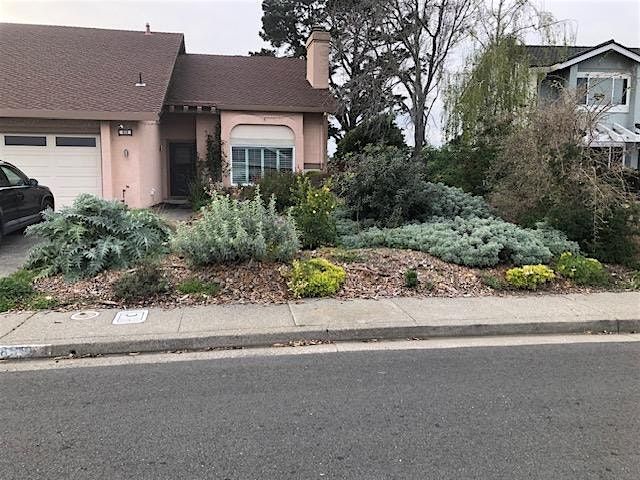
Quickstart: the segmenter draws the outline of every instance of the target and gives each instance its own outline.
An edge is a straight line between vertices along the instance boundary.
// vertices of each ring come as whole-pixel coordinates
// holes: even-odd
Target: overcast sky
[[[264,44],[258,35],[261,15],[261,0],[165,1],[60,0],[0,0],[0,20],[7,22],[51,24],[141,30],[146,22],[150,22],[152,29],[158,31],[184,32],[187,51],[193,53],[247,54],[248,50],[259,50]],[[542,0],[543,7],[560,19],[570,19],[577,32],[577,43],[587,45],[600,43],[611,38],[629,46],[640,46],[640,0]]]
[[[49,24],[137,30],[143,30],[146,22],[150,23],[153,31],[184,32],[187,52],[245,55],[251,50],[259,50],[265,44],[258,35],[261,25],[261,0],[166,1],[56,0],[0,0],[0,21],[5,22]],[[557,18],[571,21],[578,45],[595,45],[612,38],[629,47],[640,47],[640,0],[539,0],[543,7]],[[437,118],[430,126],[432,143],[440,143]]]

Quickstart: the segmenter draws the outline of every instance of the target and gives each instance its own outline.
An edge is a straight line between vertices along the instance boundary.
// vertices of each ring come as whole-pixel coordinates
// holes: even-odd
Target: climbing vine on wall
[[[207,165],[210,171],[212,182],[222,182],[224,174],[228,166],[223,152],[220,131],[220,121],[217,121],[214,134],[208,134],[206,139],[207,153]]]

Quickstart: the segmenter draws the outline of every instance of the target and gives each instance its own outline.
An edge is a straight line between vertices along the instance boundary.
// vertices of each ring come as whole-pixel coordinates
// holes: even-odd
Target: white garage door
[[[79,194],[88,193],[101,196],[102,192],[100,135],[72,134],[8,134],[0,134],[0,159],[15,165],[29,177],[37,179],[40,184],[50,188],[55,197],[56,207],[70,205]]]

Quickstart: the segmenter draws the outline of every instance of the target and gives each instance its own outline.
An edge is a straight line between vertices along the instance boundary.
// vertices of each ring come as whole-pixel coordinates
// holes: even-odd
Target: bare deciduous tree
[[[585,238],[574,238],[592,244],[598,244],[599,236],[616,211],[627,208],[631,209],[635,202],[626,182],[625,168],[621,157],[613,146],[599,143],[597,131],[609,107],[604,105],[588,109],[578,109],[576,92],[561,91],[557,99],[532,108],[525,121],[505,139],[502,150],[493,166],[491,183],[493,187],[492,202],[506,218],[520,222],[525,222],[533,217],[555,218],[557,228],[567,227],[579,214]]]
[[[542,43],[556,44],[561,43],[571,43],[574,35],[567,20],[558,20],[552,14],[543,10],[535,0],[485,0],[479,4],[478,21],[471,37],[480,45],[483,50],[498,43],[506,37],[514,38],[524,42],[525,37],[533,33],[537,35]]]
[[[523,110],[532,99],[531,76],[526,50],[521,46],[537,36],[536,43],[571,42],[570,25],[566,20],[556,20],[550,13],[543,11],[535,0],[487,0],[479,4],[478,20],[471,36],[475,48],[463,69],[449,77],[445,99],[446,123],[446,135],[451,140],[462,137],[463,141],[471,144],[484,141],[495,142],[493,136],[502,134],[509,129],[512,122],[519,117]]]
[[[410,117],[414,130],[414,156],[418,157],[426,142],[427,123],[437,96],[438,87],[443,76],[445,65],[455,48],[472,33],[479,6],[478,0],[390,0],[384,4],[386,13],[383,26],[388,44],[394,51],[396,62],[396,76],[405,96],[400,108]]]

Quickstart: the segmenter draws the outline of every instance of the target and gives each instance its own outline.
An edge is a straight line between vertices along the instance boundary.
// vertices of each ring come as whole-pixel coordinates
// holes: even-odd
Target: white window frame
[[[631,74],[612,72],[578,72],[577,78],[587,78],[587,93],[586,91],[587,100],[587,104],[578,104],[581,108],[593,110],[605,106],[605,104],[597,104],[589,105],[589,92],[590,88],[589,81],[590,78],[603,79],[613,79],[612,84],[611,96],[612,100],[616,81],[627,80],[627,88],[625,96],[625,104],[615,105],[611,105],[607,108],[607,112],[616,113],[628,113],[629,109],[631,86]]]
[[[233,175],[233,148],[245,148],[245,160],[246,164],[245,168],[247,169],[246,176],[249,180],[249,172],[248,174],[249,164],[247,154],[247,149],[251,148],[256,149],[261,149],[261,164],[262,174],[264,177],[264,149],[291,149],[292,153],[292,166],[291,171],[296,172],[296,157],[295,146],[279,145],[267,145],[245,144],[232,144],[229,151],[230,155],[229,170],[230,182],[232,186],[238,186],[253,185],[253,183],[248,181],[247,183],[240,183],[234,182]],[[279,153],[277,156],[277,164],[279,168]],[[282,169],[278,169],[278,171],[285,171]]]

